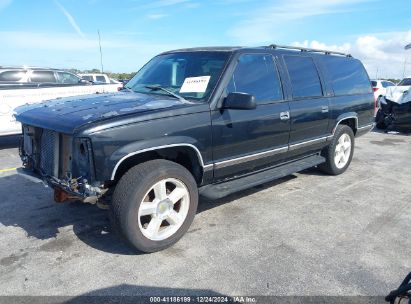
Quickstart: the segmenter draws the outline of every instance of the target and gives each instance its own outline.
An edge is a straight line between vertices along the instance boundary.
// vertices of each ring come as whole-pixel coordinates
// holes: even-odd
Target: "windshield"
[[[156,56],[149,62],[127,83],[126,87],[136,92],[144,93],[169,95],[164,90],[154,90],[146,86],[159,86],[188,99],[203,101],[207,100],[214,88],[221,74],[229,55],[227,52],[180,52]]]
[[[402,80],[398,85],[399,86],[411,86],[411,78],[406,78]]]

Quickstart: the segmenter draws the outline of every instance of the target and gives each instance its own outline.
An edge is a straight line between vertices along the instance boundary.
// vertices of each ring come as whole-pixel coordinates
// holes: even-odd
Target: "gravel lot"
[[[411,160],[411,136],[372,132],[358,139],[352,165],[345,174],[335,177],[326,176],[312,169],[214,202],[201,200],[198,213],[188,234],[171,249],[152,254],[136,254],[111,232],[106,211],[81,203],[54,204],[51,190],[20,177],[13,169],[20,164],[14,138],[2,139],[0,151],[0,170],[11,169],[0,172],[0,295],[170,295],[181,294],[268,295],[384,295],[399,284],[411,268]]]

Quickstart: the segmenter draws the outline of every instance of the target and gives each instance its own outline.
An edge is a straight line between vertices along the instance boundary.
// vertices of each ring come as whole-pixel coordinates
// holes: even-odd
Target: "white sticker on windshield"
[[[183,84],[179,92],[182,93],[203,93],[206,91],[210,78],[210,76],[202,76],[198,77],[189,77],[185,79]]]

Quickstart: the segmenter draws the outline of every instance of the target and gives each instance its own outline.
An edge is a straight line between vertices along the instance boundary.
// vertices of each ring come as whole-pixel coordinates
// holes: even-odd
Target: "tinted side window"
[[[96,76],[96,81],[99,82],[106,82],[106,80],[104,76]]]
[[[371,83],[373,87],[377,87],[377,81],[371,81]]]
[[[26,73],[26,71],[3,71],[5,72],[0,72],[0,81],[10,81],[10,82],[14,81],[18,81],[22,79]]]
[[[292,87],[293,96],[294,98],[313,97],[317,97],[322,96],[322,89],[320,79],[315,65],[313,59],[309,57],[291,56],[284,56],[284,58],[289,74]]]
[[[359,60],[348,58],[332,56],[323,56],[322,59],[326,66],[332,85],[335,95],[364,94],[371,93],[372,91],[371,85],[367,74],[363,66]]]
[[[227,92],[239,92],[251,94],[256,98],[256,101],[269,101],[282,100],[283,96],[279,76],[272,56],[268,54],[247,54],[241,56],[227,88]]]
[[[55,83],[56,81],[54,74],[54,72],[50,71],[33,71],[33,72],[30,78],[31,80],[31,82],[40,83]]]
[[[91,76],[82,76],[82,79],[89,81],[93,82],[91,81],[93,81],[93,77]]]
[[[394,86],[394,84],[390,82],[386,81],[383,81],[382,84],[384,88],[392,86]]]
[[[59,80],[58,82],[64,84],[75,84],[79,83],[80,80],[81,79],[70,73],[62,72],[58,72],[58,76]]]

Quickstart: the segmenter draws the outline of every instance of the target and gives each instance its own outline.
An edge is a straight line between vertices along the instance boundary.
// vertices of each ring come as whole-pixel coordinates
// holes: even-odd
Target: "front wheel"
[[[113,223],[132,246],[142,252],[155,252],[166,248],[174,244],[185,234],[192,222],[195,215],[198,203],[198,192],[196,183],[190,172],[180,165],[166,160],[153,160],[133,167],[121,178],[114,192],[111,211]]]
[[[354,148],[354,135],[353,131],[349,126],[345,125],[340,125],[336,128],[333,139],[330,145],[323,150],[322,156],[326,157],[326,162],[318,166],[323,171],[331,175],[338,175],[342,173],[347,169],[351,162],[353,156]]]

